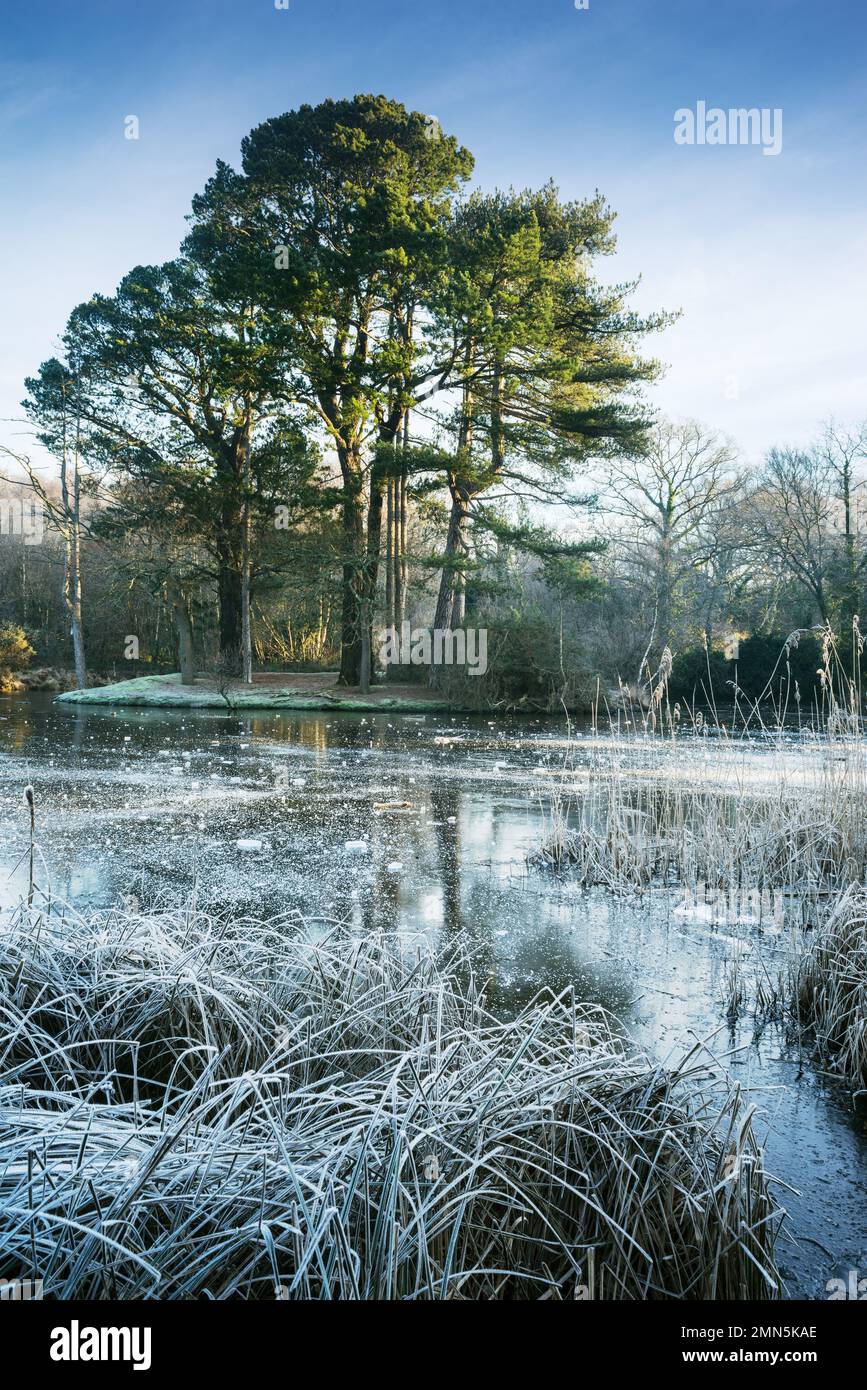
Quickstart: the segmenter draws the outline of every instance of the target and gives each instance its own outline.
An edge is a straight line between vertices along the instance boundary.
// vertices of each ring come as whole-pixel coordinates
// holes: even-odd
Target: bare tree
[[[795,582],[810,599],[816,618],[825,623],[830,619],[838,544],[834,526],[835,503],[833,473],[826,456],[818,449],[775,448],[770,451],[758,483],[752,494],[750,524],[754,540],[768,559],[777,564],[782,572]]]
[[[719,522],[721,510],[732,505],[744,490],[734,445],[695,421],[663,423],[652,432],[643,453],[613,460],[606,469],[604,506],[617,521],[616,546],[626,570],[649,598],[653,615],[645,662],[653,652],[656,658],[675,641],[687,585],[698,573],[737,541]]]
[[[867,481],[859,472],[859,467],[867,458],[867,421],[851,428],[843,427],[832,419],[825,424],[821,441],[817,447],[835,491],[839,520],[835,519],[835,525],[842,533],[842,553],[839,558],[839,576],[836,595],[841,629],[849,628],[860,608],[863,583],[867,562],[863,508],[859,507],[860,494]]]

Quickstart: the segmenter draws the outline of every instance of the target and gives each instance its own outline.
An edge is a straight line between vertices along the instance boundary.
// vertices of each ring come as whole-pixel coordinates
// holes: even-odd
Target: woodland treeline
[[[62,334],[62,351],[26,381],[25,418],[57,466],[41,469],[8,446],[2,495],[36,490],[47,532],[38,546],[6,529],[0,539],[0,624],[30,643],[42,661],[74,665],[81,685],[89,667],[123,674],[133,635],[140,665],[250,681],[254,668],[336,668],[342,685],[367,689],[376,672],[376,632],[406,620],[438,629],[487,626],[491,666],[483,680],[463,681],[459,671],[396,672],[446,683],[464,700],[546,707],[581,703],[596,677],[642,681],[672,651],[684,685],[704,645],[724,663],[734,635],[759,643],[824,622],[850,643],[867,576],[863,499],[866,429],[827,425],[811,447],[773,449],[760,470],[745,471],[732,444],[699,424],[655,420],[644,391],[661,370],[645,345],[673,316],[632,311],[632,284],[604,284],[598,263],[614,250],[613,213],[601,196],[565,203],[552,185],[526,191],[468,192],[473,156],[431,119],[379,95],[302,107],[263,123],[244,139],[239,170],[222,163],[192,203],[188,233],[174,261],[131,269],[113,296],[97,294],[74,309]]]

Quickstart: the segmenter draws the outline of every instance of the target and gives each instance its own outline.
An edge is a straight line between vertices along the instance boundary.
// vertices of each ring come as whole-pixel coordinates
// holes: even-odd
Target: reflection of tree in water
[[[87,728],[87,717],[77,710],[71,732],[71,736],[69,740],[69,746],[74,752],[79,752],[84,745]]]
[[[398,800],[395,809],[375,811],[378,798],[366,788],[363,799],[366,803],[364,810],[365,837],[369,839],[374,857],[372,879],[363,896],[361,919],[366,930],[398,931],[404,909],[401,889],[409,874],[412,898],[417,886],[415,865],[422,859],[428,833],[423,819],[415,814],[404,816],[402,800]],[[402,866],[399,872],[389,872],[389,864],[397,862]]]
[[[431,790],[431,808],[443,908],[440,947],[445,950],[459,938],[469,943],[477,985],[485,987],[490,1010],[505,1018],[516,1013],[544,987],[556,994],[573,986],[579,999],[599,1003],[616,1014],[628,1011],[631,987],[613,978],[607,968],[582,961],[573,936],[564,933],[561,920],[546,920],[546,905],[516,884],[507,887],[491,878],[473,880],[465,897],[462,892],[460,789],[446,782]]]
[[[492,933],[484,915],[471,911],[465,914],[462,902],[460,791],[456,786],[443,782],[431,792],[431,805],[440,871],[443,911],[440,945],[444,951],[460,937],[470,945],[476,985],[489,991],[497,967]]]
[[[543,902],[517,885],[506,887],[492,883],[473,885],[464,913],[472,925],[472,937],[478,944],[490,982],[487,993],[489,1010],[501,1018],[513,1017],[543,989],[555,996],[572,987],[578,1001],[599,1004],[619,1018],[628,1015],[635,988],[604,964],[583,959],[580,939],[564,931],[561,919],[548,920]]]
[[[442,943],[446,944],[460,934],[463,929],[461,902],[461,877],[459,795],[457,787],[446,783],[438,785],[431,793],[431,804],[441,880],[443,908]]]
[[[368,932],[396,932],[399,924],[400,896],[400,876],[388,872],[386,861],[387,855],[381,859],[376,868],[370,890],[363,895],[361,916],[364,929]]]

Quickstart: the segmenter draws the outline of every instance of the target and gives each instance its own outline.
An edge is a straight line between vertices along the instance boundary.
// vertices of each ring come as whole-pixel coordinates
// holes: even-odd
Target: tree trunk
[[[674,536],[674,525],[673,502],[670,498],[663,520],[663,528],[660,543],[657,583],[657,644],[660,658],[666,647],[671,648],[674,638],[673,628],[674,618],[674,558],[673,554]]]
[[[451,616],[451,626],[454,630],[464,627],[466,613],[466,574],[462,570],[457,577]],[[463,540],[462,545],[463,549],[462,553],[466,553],[466,544]]]
[[[252,665],[252,641],[250,600],[251,556],[250,552],[251,510],[251,453],[252,443],[251,436],[252,424],[248,410],[243,447],[243,486],[244,490],[243,509],[242,556],[241,579],[241,670],[243,682],[251,686],[253,682]]]
[[[218,573],[219,634],[219,647],[221,666],[225,675],[241,675],[242,622],[241,573],[237,561],[226,551],[220,555]]]
[[[438,630],[445,631],[457,626],[455,608],[463,589],[459,572],[461,557],[466,553],[466,527],[469,514],[468,507],[468,489],[459,479],[454,478],[450,480],[452,503],[439,591],[433,626]]]
[[[360,682],[362,659],[361,604],[366,563],[362,501],[363,484],[359,458],[355,452],[340,445],[338,450],[344,481],[344,490],[342,511],[344,558],[342,581],[341,659],[339,685],[356,688]]]
[[[77,560],[71,593],[71,627],[77,688],[81,690],[85,689],[87,684],[86,659],[81,612],[81,596],[80,573]]]
[[[63,600],[70,619],[77,689],[86,689],[86,660],[82,623],[81,536],[80,513],[79,432],[79,423],[77,419],[71,494],[69,484],[66,437],[66,415],[64,406],[61,466],[61,496],[64,519],[65,552]]]
[[[70,536],[67,551],[67,607],[70,615],[77,689],[84,690],[87,684],[85,651],[82,620],[82,592],[78,470],[76,462],[73,487],[73,516],[70,528]]]
[[[371,633],[369,600],[366,593],[361,599],[359,609],[361,640],[361,656],[359,678],[359,687],[361,695],[367,695],[370,689],[371,669]]]
[[[402,461],[401,469],[397,484],[397,510],[396,525],[398,556],[397,564],[400,586],[399,603],[396,598],[396,626],[402,624],[406,616],[408,580],[407,545],[408,514],[407,497],[409,436],[410,413],[408,410],[404,417]]]
[[[853,522],[852,485],[852,470],[848,460],[844,464],[841,477],[844,512],[845,562],[846,570],[845,583],[846,593],[843,605],[843,631],[841,635],[845,646],[851,647],[853,621],[860,608],[860,589]]]
[[[389,612],[389,575],[395,552],[390,528],[393,520],[392,475],[394,464],[395,443],[401,427],[402,412],[396,406],[381,428],[379,438],[380,448],[371,470],[367,522],[366,558],[362,578],[362,599],[363,603],[361,683],[365,690],[369,688],[371,677],[372,623],[375,615],[382,543],[383,516],[386,516],[387,544],[386,606]],[[384,510],[388,493],[388,511]]]
[[[436,629],[444,631],[457,627],[462,623],[465,603],[464,576],[459,571],[461,558],[466,552],[466,527],[469,513],[468,506],[471,490],[470,485],[460,475],[460,462],[468,463],[472,451],[474,434],[473,397],[470,387],[464,387],[461,421],[458,442],[458,469],[449,480],[452,504],[434,623]],[[471,363],[471,348],[468,348],[466,364],[468,370]],[[432,666],[430,683],[435,684],[435,673]]]
[[[372,624],[375,613],[382,539],[382,529],[387,473],[380,454],[374,463],[371,474],[367,527],[366,559],[362,579],[362,599],[363,613],[361,617],[362,652],[361,683],[365,690],[369,689],[371,677]]]
[[[178,640],[178,653],[182,685],[194,685],[196,677],[195,649],[193,629],[188,605],[176,580],[170,578],[167,585],[168,596]]]
[[[395,479],[392,475],[387,482],[386,548],[386,626],[391,627],[395,625],[394,547],[394,525],[395,509],[394,505]]]

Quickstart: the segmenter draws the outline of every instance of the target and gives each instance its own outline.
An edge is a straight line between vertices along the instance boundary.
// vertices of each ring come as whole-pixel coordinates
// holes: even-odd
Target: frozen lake
[[[631,1037],[663,1059],[675,1059],[702,1043],[726,1066],[758,1111],[768,1170],[796,1191],[779,1191],[792,1219],[778,1254],[790,1297],[824,1298],[827,1280],[867,1269],[867,1126],[847,1093],[779,1024],[727,1023],[723,995],[732,960],[761,959],[771,972],[785,963],[790,943],[769,923],[719,924],[683,910],[677,892],[620,900],[527,865],[544,832],[546,797],[562,781],[566,731],[562,722],[414,715],[174,713],[90,708],[85,714],[36,696],[0,700],[0,906],[10,907],[27,891],[28,823],[23,788],[32,782],[37,806],[37,885],[55,899],[100,906],[130,895],[145,904],[197,894],[201,904],[257,914],[296,909],[308,918],[351,920],[360,931],[372,923],[440,943],[461,932],[470,936],[489,979],[493,1007],[511,1012],[541,988],[574,985],[582,998],[608,1007]],[[809,769],[809,756],[794,747],[790,755]],[[763,750],[755,748],[755,776],[761,777]],[[572,761],[581,771],[581,732]],[[623,756],[614,739],[609,756]]]

